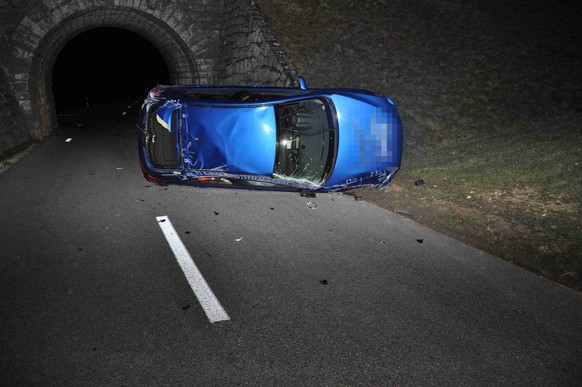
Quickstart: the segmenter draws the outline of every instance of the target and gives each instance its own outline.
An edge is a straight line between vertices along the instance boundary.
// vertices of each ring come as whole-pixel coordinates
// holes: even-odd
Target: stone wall
[[[219,82],[223,84],[238,85],[261,84],[267,86],[295,86],[297,77],[289,60],[282,51],[273,35],[267,27],[264,19],[253,0],[225,0],[225,10],[224,19],[221,30],[220,49],[221,71],[218,75]]]
[[[9,85],[7,81],[4,73],[0,70],[0,154],[3,152],[29,140],[30,138],[28,132],[23,129],[24,125],[24,121],[17,103],[10,91]]]
[[[266,26],[260,12],[252,0],[0,0],[0,117],[0,153],[31,138],[40,139],[56,129],[57,125],[50,79],[53,64],[60,51],[72,37],[93,28],[104,27],[120,27],[137,33],[157,46],[168,65],[172,82],[176,84],[243,85],[260,84],[278,86],[294,85],[296,77],[290,64]]]

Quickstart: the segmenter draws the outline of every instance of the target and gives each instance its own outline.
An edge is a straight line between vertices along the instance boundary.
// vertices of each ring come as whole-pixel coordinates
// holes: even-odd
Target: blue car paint
[[[329,187],[348,185],[352,187],[363,185],[378,184],[383,183],[384,179],[395,172],[400,167],[402,144],[402,126],[396,109],[385,99],[374,96],[363,96],[349,92],[345,95],[335,94],[331,96],[338,115],[339,141],[338,152],[334,170],[325,185]]]
[[[384,186],[394,177],[400,165],[402,153],[402,125],[394,103],[388,97],[380,96],[366,90],[354,89],[309,89],[305,90],[286,88],[223,88],[159,86],[151,91],[145,101],[139,116],[138,128],[139,155],[146,178],[161,179],[168,183],[201,186],[195,179],[202,177],[213,177],[270,182],[287,186],[290,190],[305,189],[317,192],[339,191],[367,185]],[[321,186],[306,185],[299,182],[277,179],[272,176],[277,135],[274,108],[275,104],[320,97],[331,99],[338,115],[338,150],[332,172]],[[171,115],[166,112],[178,109],[181,113],[177,128],[179,139],[177,146],[182,159],[181,165],[173,168],[162,168],[152,165],[147,156],[142,134],[145,130],[148,112],[154,106],[162,106],[161,118],[168,124],[168,130],[174,130],[171,126]],[[186,93],[195,89],[204,90],[259,91],[264,92],[289,93],[289,95],[257,102],[235,101],[210,101],[190,98]]]
[[[188,168],[192,170],[219,170],[234,173],[261,175],[271,175],[275,161],[276,139],[276,127],[274,106],[259,106],[235,108],[229,107],[213,107],[201,105],[195,105],[186,107],[185,123],[181,128],[186,129],[188,149]]]

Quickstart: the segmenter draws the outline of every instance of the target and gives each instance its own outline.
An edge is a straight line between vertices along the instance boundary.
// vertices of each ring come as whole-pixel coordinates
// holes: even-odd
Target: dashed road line
[[[200,272],[172,224],[167,216],[158,216],[156,219],[172,250],[193,291],[211,323],[222,321],[230,320],[230,318]]]

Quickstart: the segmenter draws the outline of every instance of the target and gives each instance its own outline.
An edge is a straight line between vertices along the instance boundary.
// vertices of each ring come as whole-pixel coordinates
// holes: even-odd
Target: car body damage
[[[389,98],[365,90],[353,89],[265,88],[158,86],[149,93],[142,107],[138,121],[138,147],[141,166],[147,180],[160,184],[176,184],[206,187],[210,186],[253,189],[306,190],[317,192],[340,191],[363,186],[382,187],[392,179],[400,167],[402,151],[402,125],[396,108]]]

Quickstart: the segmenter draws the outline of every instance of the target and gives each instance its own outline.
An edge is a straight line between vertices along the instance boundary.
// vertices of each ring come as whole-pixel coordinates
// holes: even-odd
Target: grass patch
[[[408,210],[422,207],[424,212],[432,210],[438,215],[417,220],[423,223],[428,219],[428,225],[458,238],[460,230],[463,240],[496,255],[509,260],[548,278],[582,290],[582,146],[582,133],[579,116],[567,116],[557,120],[533,124],[523,128],[515,128],[502,136],[476,135],[463,139],[452,140],[414,149],[414,153],[405,154],[402,170],[394,182],[403,186],[407,197],[387,191],[393,200],[402,201]],[[418,179],[425,180],[424,186],[414,187],[412,182]],[[450,208],[444,213],[437,209],[444,206]]]
[[[401,213],[451,236],[561,283],[582,290],[582,132],[582,74],[579,70],[582,64],[577,54],[581,39],[577,33],[579,22],[567,9],[552,5],[542,9],[535,4],[518,8],[501,1],[489,7],[476,2],[470,6],[447,2],[352,0],[257,0],[272,30],[301,73],[319,87],[359,87],[389,94],[399,107],[405,131],[402,169],[391,184],[379,191],[362,190],[357,193],[379,205]],[[425,185],[414,186],[414,180],[424,179]],[[558,38],[567,35],[573,38],[567,41]],[[558,47],[554,44],[558,39],[563,43]]]
[[[466,226],[470,221],[471,220],[459,213],[459,212],[449,208],[446,213],[444,219],[445,222],[447,223],[449,227],[457,228],[461,228]]]

